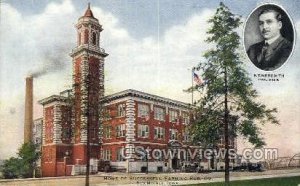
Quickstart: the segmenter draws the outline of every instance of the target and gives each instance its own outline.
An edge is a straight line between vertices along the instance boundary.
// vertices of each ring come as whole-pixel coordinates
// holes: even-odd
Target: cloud
[[[109,13],[105,12],[98,8],[93,8],[94,15],[99,16],[104,29],[102,37],[105,50],[110,54],[106,60],[105,68],[107,73],[106,80],[107,88],[113,91],[120,91],[128,88],[132,88],[177,99],[188,102],[191,97],[182,91],[190,86],[190,72],[188,69],[197,64],[203,52],[207,49],[208,45],[204,43],[203,39],[205,37],[208,26],[206,22],[209,17],[213,14],[213,11],[206,9],[199,13],[188,18],[184,24],[173,26],[164,33],[157,33],[157,35],[151,36],[138,40],[131,36],[128,32],[119,26],[117,18]],[[170,95],[170,91],[177,92]]]
[[[46,73],[50,74],[34,82],[34,101],[58,92],[66,88],[65,85],[70,84],[68,80],[65,76],[70,74],[71,62],[69,54],[76,41],[74,41],[75,35],[73,22],[69,20],[76,20],[74,7],[71,1],[67,0],[60,3],[50,3],[45,9],[43,13],[29,16],[21,15],[18,11],[8,4],[1,3],[1,19],[0,36],[1,44],[0,48],[1,58],[0,83],[1,84],[0,101],[1,106],[0,117],[0,130],[1,134],[0,141],[0,158],[4,157],[14,152],[22,141],[23,137],[23,126],[25,77],[30,74],[37,76]],[[40,113],[39,109],[36,104],[35,113]],[[3,148],[3,146],[10,147],[15,148]],[[8,112],[9,108],[14,108]]]

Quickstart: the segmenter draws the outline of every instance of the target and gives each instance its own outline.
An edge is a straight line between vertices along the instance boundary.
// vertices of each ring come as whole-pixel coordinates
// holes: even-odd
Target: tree
[[[221,2],[213,17],[208,22],[212,25],[207,32],[208,36],[206,42],[213,44],[213,48],[207,51],[204,55],[206,61],[198,64],[199,65],[193,69],[201,72],[205,83],[190,88],[191,91],[199,91],[202,96],[201,99],[195,102],[195,116],[191,126],[191,131],[194,142],[201,142],[204,146],[211,145],[215,146],[223,134],[225,140],[225,183],[229,184],[229,157],[228,153],[229,147],[229,138],[234,138],[240,135],[247,139],[251,143],[258,147],[265,145],[261,132],[260,126],[267,123],[280,124],[274,115],[277,111],[275,108],[269,109],[263,104],[257,101],[258,93],[253,87],[252,82],[244,68],[241,55],[239,52],[240,42],[240,37],[236,31],[241,24],[240,17],[235,15]]]
[[[37,152],[36,148],[37,148],[35,144],[31,143],[24,143],[18,151],[17,156],[18,154],[17,158],[13,157],[12,157],[7,160],[5,160],[2,168],[3,176],[6,178],[17,178],[19,177],[28,178],[33,176],[33,172],[36,167],[36,162],[39,158],[40,156],[40,152]]]
[[[21,160],[17,158],[13,157],[12,157],[7,160],[5,160],[3,165],[2,168],[3,177],[7,179],[9,179],[18,178],[20,174],[21,167],[22,163],[21,165]]]

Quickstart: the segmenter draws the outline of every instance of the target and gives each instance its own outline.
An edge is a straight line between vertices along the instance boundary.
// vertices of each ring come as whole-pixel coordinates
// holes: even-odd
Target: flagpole
[[[192,106],[194,104],[193,99],[194,85],[193,81],[194,83],[194,66],[192,69]]]

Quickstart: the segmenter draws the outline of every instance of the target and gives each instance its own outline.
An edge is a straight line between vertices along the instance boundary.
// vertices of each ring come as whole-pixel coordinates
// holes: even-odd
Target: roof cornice
[[[101,100],[102,103],[106,103],[111,101],[125,97],[134,97],[143,98],[147,100],[155,101],[160,102],[171,105],[187,108],[191,108],[191,104],[186,103],[179,101],[163,97],[147,93],[131,89],[129,89],[116,93],[106,96],[102,99]]]

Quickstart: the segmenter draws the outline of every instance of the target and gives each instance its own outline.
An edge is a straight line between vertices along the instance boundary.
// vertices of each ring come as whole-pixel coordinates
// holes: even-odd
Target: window
[[[111,119],[110,116],[110,110],[107,108],[103,108],[101,112],[102,114],[101,120],[102,119],[104,120],[102,121],[106,121],[110,119]]]
[[[125,132],[126,132],[125,128],[125,124],[120,124],[122,125],[118,125],[116,128],[116,136],[119,137],[125,137]]]
[[[147,125],[143,125],[139,124],[138,127],[138,137],[146,137],[144,138],[149,137],[149,126]]]
[[[126,113],[125,104],[119,104],[118,107],[118,114],[117,112],[118,115],[116,116],[120,117],[124,117]]]
[[[68,120],[69,122],[71,114],[70,110],[64,107],[61,108],[63,113],[62,112],[62,116],[64,120]]]
[[[119,148],[117,151],[117,161],[125,161],[125,157],[124,159],[125,153],[125,149],[123,148]]]
[[[191,153],[190,152],[192,152],[192,150],[190,149],[191,150],[189,153],[188,149],[186,152],[186,161],[191,161]]]
[[[97,128],[91,128],[90,131],[90,138],[94,140],[97,138],[98,138],[98,132]]]
[[[170,140],[177,140],[178,138],[178,130],[176,129],[170,129]]]
[[[89,36],[89,32],[87,28],[84,32],[84,44],[88,44]]]
[[[138,117],[149,117],[149,106],[145,104],[138,104]]]
[[[68,127],[63,127],[62,130],[62,136],[61,136],[63,140],[67,140],[71,138],[72,130]]]
[[[103,160],[111,160],[112,159],[112,155],[111,150],[104,150],[103,153]]]
[[[79,33],[78,36],[78,45],[81,45],[81,33]]]
[[[165,129],[161,127],[155,127],[154,136],[155,139],[163,139],[165,135]]]
[[[183,139],[185,142],[189,142],[190,140],[190,136],[188,130],[189,129],[185,129],[184,133],[183,134]]]
[[[221,135],[220,134],[220,139],[219,143],[222,145],[225,145],[225,136]]]
[[[154,159],[154,160],[159,161],[163,161],[163,155],[164,157],[163,153],[163,149],[158,149],[156,150],[151,152]],[[150,155],[150,152],[149,153]]]
[[[104,133],[104,138],[106,139],[110,139],[111,138],[111,134],[112,128],[111,126],[105,126],[103,131]]]
[[[93,45],[96,45],[97,37],[95,32],[93,32],[92,37],[92,41]]]
[[[169,118],[170,122],[177,122],[178,114],[178,112],[173,110],[170,110],[169,113]]]
[[[188,113],[182,113],[183,124],[184,124],[188,125],[190,122],[190,118]]]
[[[162,121],[166,120],[165,119],[165,112],[163,108],[155,107],[154,108],[154,119]]]

